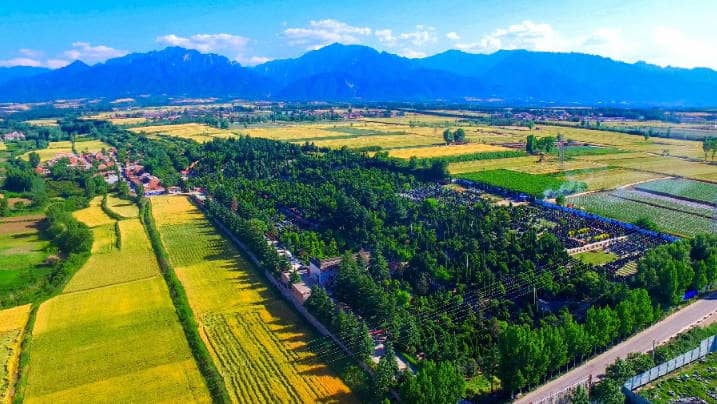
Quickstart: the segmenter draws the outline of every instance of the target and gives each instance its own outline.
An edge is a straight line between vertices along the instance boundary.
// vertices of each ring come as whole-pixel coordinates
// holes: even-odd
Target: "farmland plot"
[[[124,218],[136,218],[139,214],[139,210],[136,204],[129,200],[121,199],[114,195],[108,195],[107,200],[107,207],[112,211]]]
[[[209,393],[190,351],[143,227],[137,219],[124,220],[119,223],[121,248],[112,243],[109,232],[115,223],[108,218],[98,219],[104,214],[98,204],[93,202],[92,210],[79,215],[103,223],[94,226],[95,242],[100,244],[87,262],[73,278],[61,294],[43,303],[39,308],[33,332],[25,400],[29,402],[126,402],[141,401],[210,402]]]
[[[128,129],[136,134],[146,134],[150,136],[164,135],[194,140],[201,143],[210,141],[215,138],[227,138],[236,136],[232,131],[215,128],[207,125],[195,123],[187,123],[185,124],[157,125],[151,126],[141,126]]]
[[[701,182],[679,179],[663,179],[665,180],[653,181],[641,184],[637,188],[644,191],[670,195],[678,197],[710,204],[717,204],[717,184],[713,184]]]
[[[637,201],[622,199],[607,193],[592,193],[568,198],[568,202],[582,209],[607,217],[630,223],[642,217],[648,218],[658,225],[658,230],[682,236],[693,236],[697,234],[711,232],[713,228],[712,220],[704,217],[694,215],[689,213],[672,210],[661,207],[649,205]]]
[[[238,402],[299,402],[354,401],[348,387],[308,349],[309,343],[315,336],[281,298],[273,293],[254,269],[246,262],[232,245],[219,235],[203,215],[185,197],[159,197],[152,199],[153,211],[161,237],[177,274],[186,290],[189,302],[198,320],[211,355],[218,367],[233,401]]]
[[[21,217],[5,218],[0,220],[0,303],[6,306],[17,304],[13,297],[22,296],[23,293],[37,290],[42,280],[48,276],[51,270],[50,266],[43,265],[44,261],[48,256],[47,248],[49,243],[39,237],[38,228],[42,216],[19,216]],[[25,297],[20,300],[29,301]]]
[[[28,320],[31,306],[29,304],[0,311],[0,403],[10,403],[13,395],[13,386],[16,380],[20,350],[20,345],[23,335],[24,329]]]

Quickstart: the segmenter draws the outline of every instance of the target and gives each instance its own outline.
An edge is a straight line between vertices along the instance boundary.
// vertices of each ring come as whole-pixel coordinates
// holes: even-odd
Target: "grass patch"
[[[600,251],[587,251],[589,252],[584,252],[574,255],[574,259],[575,258],[584,263],[599,266],[615,261],[618,258],[616,254],[610,252]]]
[[[465,174],[461,174],[459,177],[469,180],[528,194],[540,198],[550,194],[563,190],[567,192],[575,191],[584,188],[584,184],[569,182],[558,176],[539,174],[533,174],[514,171],[503,169],[497,169]]]

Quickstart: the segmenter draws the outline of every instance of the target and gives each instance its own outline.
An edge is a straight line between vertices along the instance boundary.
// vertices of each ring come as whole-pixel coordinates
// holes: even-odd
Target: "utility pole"
[[[536,307],[537,309],[537,288],[534,286],[533,285],[534,304]]]
[[[656,342],[657,341],[653,339],[652,356],[652,360],[654,364],[655,356]]]

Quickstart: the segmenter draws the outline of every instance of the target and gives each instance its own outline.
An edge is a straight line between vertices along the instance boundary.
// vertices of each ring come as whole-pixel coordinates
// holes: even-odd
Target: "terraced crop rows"
[[[258,311],[235,313],[205,316],[203,320],[209,339],[214,342],[213,346],[224,368],[233,370],[227,375],[233,388],[230,389],[238,402],[307,402],[314,401],[316,397],[328,396],[331,392],[326,390],[322,385],[311,383],[297,375],[301,374],[294,364],[302,359],[296,352],[288,349],[264,323]]]
[[[647,217],[657,224],[658,228],[662,231],[682,236],[693,236],[697,234],[711,232],[713,228],[712,220],[686,213],[678,212],[633,201],[624,200],[605,193],[592,193],[568,198],[568,202],[574,204],[578,207],[597,214],[630,223],[642,217]]]
[[[635,187],[642,190],[662,193],[690,199],[703,202],[709,204],[717,204],[717,184],[713,184],[681,179],[665,179],[663,180],[653,181],[641,184]],[[717,175],[714,179],[717,180]]]
[[[10,403],[12,395],[11,387],[14,383],[17,375],[18,362],[20,351],[20,344],[24,329],[28,320],[31,306],[27,305],[14,307],[0,311],[0,403]]]

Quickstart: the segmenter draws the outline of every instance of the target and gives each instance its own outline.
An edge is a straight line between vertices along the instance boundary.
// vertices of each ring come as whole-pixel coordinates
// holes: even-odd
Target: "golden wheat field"
[[[112,211],[121,216],[125,218],[134,218],[139,216],[139,210],[136,204],[131,201],[120,198],[114,195],[108,195],[107,200],[107,207]]]
[[[145,231],[138,219],[123,220],[119,223],[121,247],[113,246],[108,231],[115,226],[110,219],[96,220],[104,213],[96,203],[91,207],[95,212],[79,215],[101,222],[110,222],[93,228],[96,243],[102,244],[72,279],[63,292],[43,303],[38,310],[33,333],[25,398],[27,402],[67,403],[72,402],[210,402],[209,392],[190,351]]]
[[[569,160],[562,163],[557,159],[553,157],[546,157],[545,161],[539,161],[539,157],[535,156],[520,157],[486,160],[481,160],[452,163],[449,164],[449,170],[452,174],[456,174],[499,169],[503,168],[510,170],[536,174],[541,174],[556,173],[562,171],[585,169],[593,169],[607,166],[598,162],[575,160]]]
[[[57,141],[55,142],[50,142],[47,148],[39,150],[33,151],[39,154],[41,162],[44,162],[54,158],[57,154],[62,153],[72,153],[72,141]],[[29,152],[22,155],[21,158],[28,160]]]
[[[75,146],[75,150],[79,153],[87,152],[91,153],[95,153],[99,152],[103,149],[107,150],[111,148],[111,146],[99,140],[84,140],[82,141],[76,141],[74,145]]]
[[[184,286],[210,352],[218,366],[234,402],[354,402],[348,387],[308,349],[308,343],[314,336],[298,317],[279,296],[275,296],[262,279],[229,242],[219,235],[203,215],[186,197],[152,197],[153,212],[164,244],[177,274]]]
[[[114,224],[114,220],[104,213],[101,208],[102,198],[100,195],[90,200],[89,207],[84,209],[73,212],[73,216],[78,220],[86,224],[87,226],[92,227]]]
[[[149,135],[165,135],[182,138],[191,139],[201,143],[210,141],[215,138],[225,138],[234,137],[235,135],[232,131],[215,128],[207,125],[195,123],[187,123],[183,124],[160,125],[150,126],[145,126],[130,128],[129,130],[138,134],[143,133]]]
[[[396,149],[389,152],[389,156],[406,159],[411,157],[424,158],[454,156],[468,154],[489,152],[508,151],[514,150],[509,148],[478,143],[468,143],[460,145],[446,145],[431,147],[414,148]]]
[[[2,310],[0,310],[0,403],[11,403],[14,391],[13,387],[16,380],[17,374],[20,351],[20,345],[24,334],[24,330],[30,313],[31,305],[29,304]]]

